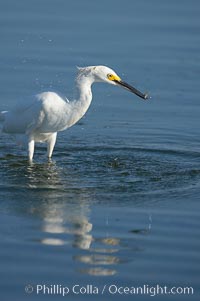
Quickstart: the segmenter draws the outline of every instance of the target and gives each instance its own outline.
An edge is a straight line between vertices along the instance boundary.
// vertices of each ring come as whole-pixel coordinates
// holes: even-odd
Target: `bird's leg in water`
[[[31,163],[33,158],[34,152],[34,147],[35,143],[33,139],[31,138],[30,137],[28,144],[28,154],[29,160]]]
[[[56,143],[57,133],[53,133],[49,139],[48,138],[47,145],[47,157],[50,158],[51,158],[55,144]]]

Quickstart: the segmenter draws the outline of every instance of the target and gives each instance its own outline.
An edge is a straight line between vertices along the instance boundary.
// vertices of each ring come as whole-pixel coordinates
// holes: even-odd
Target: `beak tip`
[[[128,90],[133,93],[134,93],[141,98],[145,100],[148,100],[149,98],[149,97],[148,93],[144,93],[144,94],[142,93],[138,90],[132,86],[125,82],[121,80],[114,80],[115,83],[120,85]]]

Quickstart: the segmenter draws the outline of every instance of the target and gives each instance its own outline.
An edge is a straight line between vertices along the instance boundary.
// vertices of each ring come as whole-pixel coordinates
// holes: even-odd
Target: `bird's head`
[[[89,77],[95,82],[105,82],[113,85],[117,85],[122,87],[137,95],[138,96],[143,99],[148,99],[148,94],[144,94],[132,86],[125,82],[117,75],[115,71],[108,67],[104,66],[88,66],[90,67],[80,68],[79,67],[79,72],[87,77]]]

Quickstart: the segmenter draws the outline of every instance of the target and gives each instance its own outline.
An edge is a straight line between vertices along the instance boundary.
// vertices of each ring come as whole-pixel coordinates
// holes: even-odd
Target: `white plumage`
[[[148,98],[147,94],[143,94],[131,86],[121,80],[119,76],[110,68],[103,66],[89,66],[91,67],[80,68],[76,80],[76,84],[78,92],[78,96],[77,100],[67,101],[62,98],[57,94],[53,92],[45,92],[37,95],[26,103],[20,104],[10,111],[2,111],[0,114],[0,120],[3,124],[2,127],[2,131],[9,134],[15,134],[26,135],[28,139],[28,155],[30,162],[33,159],[35,142],[47,142],[47,155],[49,159],[52,155],[52,154],[56,140],[57,132],[62,131],[70,127],[78,121],[86,112],[90,105],[92,98],[92,94],[91,87],[94,82],[104,82],[115,85],[120,85],[144,99]]]

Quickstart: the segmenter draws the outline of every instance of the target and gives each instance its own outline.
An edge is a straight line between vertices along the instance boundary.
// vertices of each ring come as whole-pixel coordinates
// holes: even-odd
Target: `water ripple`
[[[39,163],[29,164],[24,157],[9,155],[1,157],[1,178],[3,179],[1,185],[3,189],[18,189],[57,190],[64,193],[76,193],[85,189],[94,195],[106,193],[108,196],[115,197],[115,194],[124,193],[125,198],[131,194],[143,194],[160,192],[164,193],[170,191],[178,192],[181,188],[185,190],[199,185],[200,181],[199,152],[186,151],[167,149],[142,148],[109,146],[105,147],[91,146],[89,147],[68,147],[67,153],[63,154],[59,148],[55,152],[54,161],[50,162],[45,162],[46,158],[36,156],[35,161],[40,160]]]

